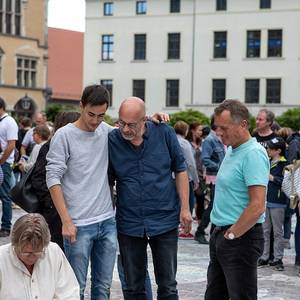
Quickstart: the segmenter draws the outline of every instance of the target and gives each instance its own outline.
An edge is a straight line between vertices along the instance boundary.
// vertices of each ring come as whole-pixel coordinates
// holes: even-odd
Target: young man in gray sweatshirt
[[[91,259],[91,299],[109,299],[116,249],[116,230],[114,213],[108,181],[107,171],[108,165],[108,134],[113,128],[107,124],[102,122],[109,103],[109,93],[102,85],[93,85],[85,88],[80,102],[81,116],[75,123],[71,123],[58,130],[52,139],[47,157],[47,185],[50,191],[53,201],[62,221],[62,232],[64,239],[65,253],[74,271],[80,286],[80,295],[83,300],[89,261]]]

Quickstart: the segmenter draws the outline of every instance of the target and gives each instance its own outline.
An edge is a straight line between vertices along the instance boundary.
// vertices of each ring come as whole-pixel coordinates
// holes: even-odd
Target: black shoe
[[[10,230],[4,229],[1,228],[0,231],[0,237],[8,237],[10,234]]]
[[[281,259],[278,259],[280,260],[270,262],[269,265],[273,267],[280,265],[283,265],[283,263]]]
[[[263,267],[268,266],[269,262],[268,260],[259,259],[257,265],[258,268],[262,268]]]
[[[206,240],[205,235],[198,235],[196,236],[195,234],[194,239],[196,241],[200,244],[206,244],[206,245],[210,243]]]

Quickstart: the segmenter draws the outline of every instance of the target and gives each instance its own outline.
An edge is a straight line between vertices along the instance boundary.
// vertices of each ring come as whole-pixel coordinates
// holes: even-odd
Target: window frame
[[[167,59],[170,60],[178,60],[180,59],[181,51],[181,33],[179,32],[171,32],[173,33],[168,33],[168,46]]]
[[[281,78],[267,78],[266,81],[266,104],[280,104],[281,102],[281,87],[282,83]],[[279,86],[276,86],[274,89],[274,85],[272,91],[270,91],[270,84],[276,82],[276,81],[279,82]],[[275,96],[273,95],[276,91],[276,88],[279,92]],[[275,89],[275,91],[273,90]]]
[[[110,99],[108,107],[112,107],[113,103],[113,80],[111,79],[101,79],[100,82],[100,84],[106,88],[109,92],[110,96]]]
[[[145,102],[146,88],[146,80],[144,79],[133,79],[132,82],[132,95],[141,99]],[[142,86],[138,86],[138,85],[142,83]]]
[[[260,79],[256,78],[249,78],[245,79],[245,103],[250,104],[259,104],[260,96]],[[257,85],[253,87],[254,86],[249,86],[250,83],[256,83]],[[253,98],[251,94],[255,94],[255,96]]]
[[[38,58],[29,57],[20,55],[15,56],[17,60],[16,71],[16,80],[17,84],[15,84],[19,87],[26,88],[36,88],[37,86],[37,74],[38,70],[37,66],[38,62]],[[20,64],[18,63],[21,62]]]
[[[216,11],[227,11],[227,0],[216,0]]]
[[[179,0],[170,0],[170,13],[180,13],[181,9],[181,1]]]
[[[213,104],[217,104],[221,103],[225,98],[226,100],[226,79],[222,78],[218,78],[220,79],[212,79],[212,102]],[[218,93],[220,93],[220,89],[224,90],[222,97],[218,96]],[[219,83],[224,83],[224,86],[220,87],[221,86],[217,87],[216,84]]]
[[[246,57],[249,58],[260,58],[261,52],[261,30],[247,30],[246,35]],[[259,43],[259,47],[255,47],[258,39]],[[249,35],[253,33],[254,37],[250,37]],[[254,36],[258,33],[259,37]],[[255,44],[254,45],[250,47],[251,44]],[[252,54],[254,55],[251,55]]]
[[[227,58],[227,31],[214,31],[214,46],[213,57],[216,59],[223,58]],[[225,47],[219,46],[221,47],[217,47],[218,44],[220,44],[224,43],[224,35],[222,39],[220,37],[217,41],[217,35],[220,34],[224,34],[225,32]]]
[[[268,32],[268,46],[267,55],[269,58],[274,57],[282,57],[282,51],[283,37],[283,33],[282,29],[269,29]],[[271,33],[275,33],[276,32],[281,34],[277,36],[277,39],[273,38],[270,38]],[[279,46],[275,45],[276,46],[270,47],[271,42],[272,43],[279,43]]]
[[[260,9],[271,9],[272,3],[272,1],[270,0],[260,0]]]
[[[104,61],[113,61],[114,59],[114,35],[112,34],[102,34],[101,39],[101,60]],[[105,41],[105,39],[106,38],[109,40]]]
[[[147,1],[136,1],[136,15],[143,15],[147,13]]]
[[[166,107],[179,107],[179,102],[180,84],[180,80],[178,79],[167,79],[166,82]],[[172,84],[178,85],[176,86],[172,86]]]
[[[103,15],[106,16],[113,16],[114,12],[113,11],[114,6],[114,2],[109,1],[111,2],[104,2],[103,5]]]
[[[143,33],[144,34],[134,34],[134,60],[146,60],[147,42],[147,35]],[[140,42],[138,39],[142,37],[144,37],[144,38],[143,42],[141,38]]]

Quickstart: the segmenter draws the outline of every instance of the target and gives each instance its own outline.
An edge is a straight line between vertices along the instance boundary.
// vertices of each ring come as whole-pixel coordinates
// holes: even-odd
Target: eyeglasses
[[[127,124],[128,128],[132,129],[136,129],[138,126],[140,121],[141,121],[145,118],[143,118],[141,119],[137,122],[131,123],[127,123],[121,120],[118,120],[118,123],[120,128],[124,128]]]
[[[24,257],[29,257],[33,256],[36,257],[40,257],[44,255],[45,251],[44,249],[43,251],[35,252],[20,252],[20,255]]]

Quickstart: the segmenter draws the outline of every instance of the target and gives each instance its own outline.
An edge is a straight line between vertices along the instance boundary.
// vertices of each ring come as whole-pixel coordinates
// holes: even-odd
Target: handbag
[[[34,213],[38,211],[40,206],[39,201],[35,193],[31,183],[31,175],[34,168],[33,166],[28,172],[24,174],[19,182],[11,189],[10,194],[13,202],[15,203],[27,212],[30,213]]]

